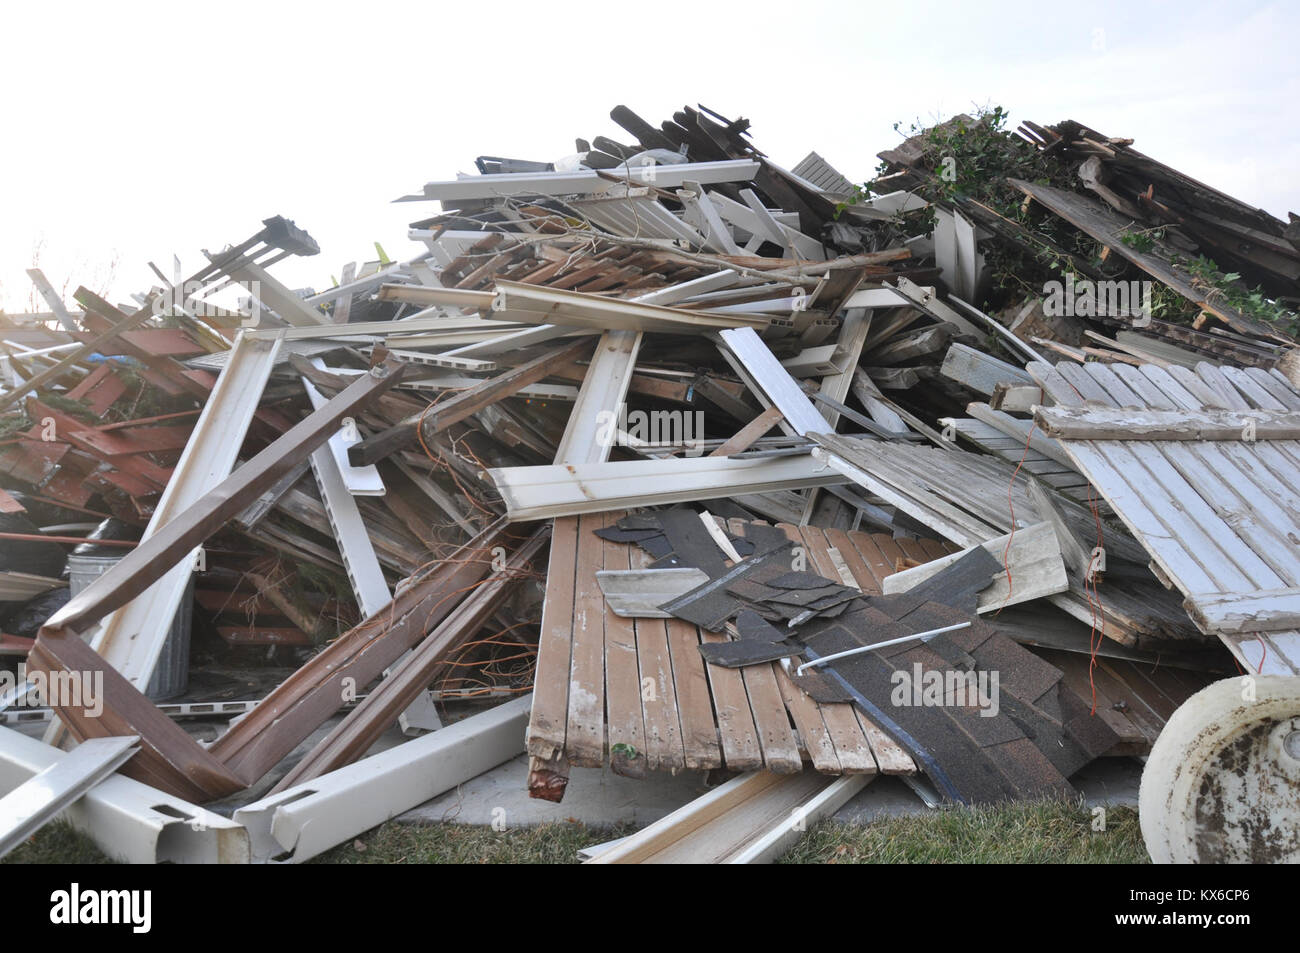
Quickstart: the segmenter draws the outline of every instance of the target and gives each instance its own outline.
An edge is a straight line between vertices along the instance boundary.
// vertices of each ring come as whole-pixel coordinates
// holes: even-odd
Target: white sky
[[[174,252],[189,273],[202,263],[200,252],[244,239],[273,213],[293,219],[318,239],[322,255],[277,264],[275,273],[290,285],[326,288],[345,262],[373,258],[376,239],[394,259],[419,251],[406,237],[406,223],[436,213],[438,203],[389,203],[430,181],[469,171],[479,153],[547,161],[572,152],[574,137],[631,139],[607,117],[614,104],[626,104],[655,125],[688,103],[751,119],[755,144],[788,168],[813,148],[853,180],[872,177],[877,152],[898,142],[893,122],[946,117],[979,104],[1001,104],[1018,120],[1048,124],[1072,117],[1110,136],[1134,136],[1137,149],[1280,217],[1300,209],[1300,76],[1294,44],[1300,35],[1300,3],[1073,2],[1050,12],[1045,2],[752,2],[746,3],[510,2],[254,3],[10,2],[0,17],[0,75],[7,140],[0,154],[0,308],[27,310],[34,249],[54,286],[103,288],[115,260],[110,296],[119,302],[154,283],[147,260],[170,272]]]

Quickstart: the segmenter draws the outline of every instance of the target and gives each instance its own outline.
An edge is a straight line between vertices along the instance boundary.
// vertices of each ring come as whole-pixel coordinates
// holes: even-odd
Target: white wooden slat
[[[1120,363],[1111,367],[1112,374],[1125,384],[1140,402],[1136,405],[1148,408],[1170,410],[1175,409],[1178,405],[1171,395],[1166,394],[1144,373],[1142,368]],[[1155,365],[1147,365],[1159,370]]]
[[[1247,634],[1227,633],[1220,636],[1221,640],[1237,658],[1247,672],[1269,675],[1300,675],[1300,631],[1281,633],[1253,633]]]
[[[1119,467],[1091,443],[1073,441],[1065,444],[1067,452],[1075,459],[1081,470],[1093,483],[1106,501],[1140,542],[1147,547],[1153,559],[1168,578],[1176,580],[1183,592],[1215,592],[1222,591],[1216,580],[1178,543],[1171,532],[1129,482],[1125,471],[1129,461],[1121,461]]]
[[[877,461],[866,460],[839,439],[827,447],[814,449],[812,454],[860,485],[956,543],[968,548],[1000,534],[998,530],[908,480],[909,492],[904,494],[891,481],[876,475],[881,469]]]
[[[1110,406],[1115,406],[1114,400],[1110,397],[1096,380],[1086,371],[1084,366],[1070,361],[1062,361],[1056,367],[1057,372],[1080,394],[1084,401],[1091,400],[1097,401]]]
[[[768,347],[751,327],[721,330],[717,335],[722,345],[722,353],[743,377],[752,382],[751,389],[756,391],[756,396],[765,397],[768,403],[781,409],[790,428],[801,436],[811,433],[823,433],[832,429],[794,379],[781,365]]]
[[[1250,409],[1251,405],[1223,374],[1218,366],[1204,361],[1195,367],[1195,375],[1213,389],[1226,403],[1227,409],[1240,410]]]
[[[1226,593],[1189,600],[1193,616],[1202,630],[1231,634],[1293,630],[1300,622],[1300,588],[1289,587],[1283,589],[1263,590],[1247,593]]]
[[[1222,373],[1252,405],[1261,409],[1278,410],[1285,410],[1287,406],[1242,370],[1231,366],[1225,365],[1220,368]]]
[[[1300,392],[1300,388],[1294,383],[1276,367],[1272,367],[1266,372],[1289,389]]]
[[[1204,406],[1219,409],[1232,409],[1230,400],[1221,394],[1217,388],[1208,383],[1196,374],[1194,370],[1178,366],[1172,366],[1166,369],[1170,376],[1189,392],[1203,402]],[[1144,365],[1144,373],[1149,373]]]
[[[529,173],[494,173],[426,183],[421,194],[404,196],[395,201],[486,199],[526,195],[571,195],[603,193],[624,186],[600,175],[594,170],[582,170]],[[620,169],[617,174],[637,185],[652,185],[659,188],[678,188],[688,178],[707,183],[750,181],[759,171],[759,163],[751,160],[726,160],[714,162],[638,165]]]
[[[1010,565],[1011,578],[1004,569],[993,576],[993,583],[978,594],[977,613],[982,614],[999,610],[1003,607],[1065,591],[1070,587],[1056,532],[1049,522],[1041,522],[1011,534],[996,537],[980,545],[1002,565]],[[968,549],[886,576],[881,583],[883,595],[905,592],[970,553]]]
[[[1256,553],[1232,532],[1218,533],[1206,528],[1222,525],[1211,506],[1199,493],[1195,484],[1189,482],[1175,469],[1155,442],[1106,442],[1091,442],[1092,447],[1105,455],[1122,472],[1137,474],[1145,469],[1152,481],[1134,480],[1134,490],[1177,538],[1187,542],[1198,560],[1218,583],[1216,591],[1231,591],[1253,587],[1276,588],[1282,580]],[[1062,370],[1067,379],[1074,375],[1076,387],[1086,378],[1096,390],[1089,391],[1115,407],[1120,402],[1105,389],[1103,382],[1132,394],[1106,366],[1093,363],[1080,368],[1079,364]]]
[[[1300,555],[1293,540],[1300,539],[1300,527],[1295,514],[1300,514],[1300,495],[1260,463],[1257,449],[1228,441],[1212,443],[1188,442],[1165,448],[1175,466],[1190,480],[1199,480],[1204,473],[1207,486],[1218,486],[1221,499],[1208,498],[1229,527],[1246,528],[1257,550],[1281,577],[1294,584],[1300,567]],[[1154,386],[1164,384],[1162,391],[1186,410],[1202,409],[1201,402],[1162,368],[1151,366],[1141,369]],[[1235,500],[1231,506],[1222,505],[1224,500]]]
[[[837,484],[847,481],[834,470],[805,456],[741,459],[703,457],[500,468],[487,470],[507,506],[508,517],[513,521],[621,509],[654,504],[680,502]]]
[[[599,463],[608,459],[613,446],[614,422],[625,399],[643,336],[642,332],[626,330],[606,331],[601,337],[587,371],[557,451],[555,460],[570,463]]]
[[[699,183],[688,181],[676,193],[683,206],[686,220],[704,235],[706,240],[706,248],[721,254],[738,255],[740,250],[709,196]]]
[[[1188,548],[1217,581],[1216,591],[1236,591],[1240,589],[1280,587],[1281,579],[1257,554],[1231,531],[1215,532],[1223,525],[1194,486],[1177,472],[1157,447],[1144,443],[1126,445],[1107,443],[1104,453],[1124,471],[1128,469],[1134,477],[1138,492],[1157,513],[1174,536],[1174,545],[1186,544]],[[1138,478],[1143,468],[1150,477],[1150,481]]]
[[[138,736],[95,738],[86,740],[69,752],[60,754],[58,761],[33,776],[0,799],[0,858],[5,855],[75,802],[100,781],[110,775],[134,753],[139,740]]]
[[[1243,368],[1247,376],[1290,410],[1300,410],[1300,394],[1286,382],[1285,378],[1256,367]]]

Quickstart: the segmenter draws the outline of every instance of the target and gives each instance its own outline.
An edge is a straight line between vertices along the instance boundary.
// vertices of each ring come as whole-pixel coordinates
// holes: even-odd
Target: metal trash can
[[[163,701],[184,694],[188,686],[192,603],[194,582],[192,573],[183,597],[145,693],[152,701]],[[86,543],[79,546],[68,558],[71,596],[74,596],[123,558],[122,552]]]

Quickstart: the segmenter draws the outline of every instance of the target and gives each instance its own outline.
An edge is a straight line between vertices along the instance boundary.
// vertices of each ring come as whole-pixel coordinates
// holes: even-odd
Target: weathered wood
[[[1006,568],[992,577],[992,584],[978,594],[977,612],[981,614],[1068,590],[1069,584],[1056,535],[1050,523],[1043,522],[991,540],[980,546]],[[964,557],[971,550],[964,550],[885,577],[882,581],[882,590],[886,594],[906,592]]]
[[[1039,408],[1034,420],[1048,437],[1077,440],[1158,441],[1219,441],[1300,440],[1300,413],[1269,410],[1217,411],[1079,408]]]
[[[593,344],[585,338],[547,352],[528,362],[458,393],[440,404],[434,405],[417,417],[354,444],[349,450],[349,459],[353,466],[370,465],[422,440],[427,444],[438,434],[489,405],[514,394],[524,387],[542,380],[554,370],[585,354]]]
[[[404,370],[401,364],[391,363],[374,368],[290,430],[126,556],[110,570],[77,595],[45,623],[42,631],[81,633],[110,612],[132,600],[228,520],[233,518],[338,429],[340,422],[399,381]]]
[[[939,325],[927,328],[907,337],[897,339],[870,351],[870,357],[873,362],[886,365],[920,357],[938,352],[952,339],[952,333],[948,325]]]
[[[967,405],[967,412],[974,418],[996,429],[1020,443],[1070,469],[1074,469],[1074,465],[1068,454],[1053,440],[1049,437],[1034,431],[1029,422],[992,409],[988,404],[973,402]]]
[[[1226,305],[1221,295],[1208,294],[1192,280],[1190,275],[1181,274],[1171,263],[1172,253],[1163,250],[1159,241],[1151,251],[1143,251],[1125,244],[1121,239],[1127,230],[1126,220],[1085,197],[1048,186],[1035,184],[1016,179],[1008,179],[1010,183],[1076,227],[1133,263],[1203,309],[1219,317],[1239,333],[1256,335],[1275,340],[1284,340],[1272,328]]]
[[[1262,590],[1250,593],[1228,593],[1190,596],[1185,604],[1199,627],[1207,633],[1229,633],[1274,632],[1300,628],[1300,588]]]
[[[725,457],[741,452],[749,447],[785,417],[780,408],[773,406],[766,410],[709,454],[709,456]]]
[[[427,687],[451,652],[474,635],[506,596],[549,536],[550,527],[542,527],[520,546],[503,567],[488,578],[460,603],[404,658],[394,666],[379,685],[282,778],[271,791],[278,792],[346,765],[362,757]]]
[[[998,359],[984,352],[958,342],[951,345],[940,368],[940,374],[983,394],[992,395],[1000,384],[1032,384],[1028,374],[1021,368]]]
[[[1029,412],[1034,406],[1050,404],[1050,400],[1039,386],[1031,383],[1022,385],[1001,383],[996,385],[988,403],[992,409],[1007,412]]]

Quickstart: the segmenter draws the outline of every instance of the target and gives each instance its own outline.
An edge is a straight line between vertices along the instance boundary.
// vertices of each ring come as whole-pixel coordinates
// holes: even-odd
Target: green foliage
[[[1119,237],[1122,243],[1138,252],[1147,253],[1154,249],[1157,241],[1164,238],[1166,232],[1162,227],[1135,231],[1126,231]]]
[[[1136,811],[1130,808],[1108,808],[1103,831],[1094,830],[1094,813],[1082,803],[1059,801],[1037,801],[976,808],[949,808],[919,815],[879,818],[863,825],[822,822],[779,861],[783,863],[993,863],[1032,864],[1055,863],[1148,863]]]
[[[918,120],[905,130],[899,122],[893,128],[923,149],[917,164],[923,179],[914,191],[931,203],[956,207],[975,202],[1004,219],[1008,229],[1018,231],[1021,241],[993,241],[982,248],[993,282],[983,305],[995,309],[1027,296],[1042,296],[1044,283],[1078,270],[1069,255],[1090,263],[1098,273],[1104,271],[1098,244],[1059,218],[1030,212],[1019,189],[1009,183],[1012,178],[1073,190],[1068,165],[1044,156],[1036,146],[1007,129],[1009,113],[1000,106],[978,108],[973,117],[963,115],[926,128]],[[878,170],[884,174],[890,166],[883,162]],[[873,189],[869,182],[861,194]]]
[[[47,825],[4,857],[0,862],[6,864],[110,864],[115,862],[101,851],[91,838],[77,831],[66,821],[59,820]]]
[[[1094,831],[1094,813],[1080,802],[1038,800],[971,809],[954,808],[901,817],[881,817],[863,825],[824,822],[816,826],[779,862],[789,863],[1147,863],[1136,812],[1130,808],[1108,808],[1104,831]],[[417,825],[389,822],[331,850],[311,862],[329,864],[414,863],[577,863],[577,850],[631,833],[631,827],[592,828],[572,821],[497,831],[489,827],[450,823]],[[111,863],[88,838],[61,821],[50,824],[4,858],[4,863]]]
[[[53,393],[46,393],[41,396],[42,403],[54,410],[88,423],[94,422],[95,418],[93,413],[87,405],[80,401],[71,399],[61,394]]]
[[[933,177],[920,190],[930,202],[956,203],[968,198],[989,205],[1003,214],[1011,215],[1023,196],[1005,180],[1011,177],[1048,183],[1056,172],[1052,165],[1043,161],[1040,151],[1030,143],[1005,129],[1009,114],[1000,106],[978,109],[974,117],[959,116],[947,122],[926,128],[915,122],[905,134],[909,137],[921,136],[926,147],[925,163]],[[901,132],[901,123],[896,123],[894,129]]]
[[[1300,315],[1268,298],[1259,287],[1249,288],[1241,279],[1240,273],[1224,273],[1214,261],[1203,256],[1199,256],[1194,260],[1175,258],[1175,264],[1183,269],[1191,276],[1193,285],[1204,293],[1208,301],[1217,305],[1225,305],[1246,316],[1254,318],[1291,334],[1300,333]]]
[[[452,824],[418,825],[388,823],[324,854],[312,863],[347,864],[449,863],[576,864],[578,850],[631,833],[631,828],[598,829],[571,822],[516,828],[498,831],[490,827]]]
[[[0,419],[0,439],[25,431],[31,428],[35,424],[22,412],[8,414]]]

